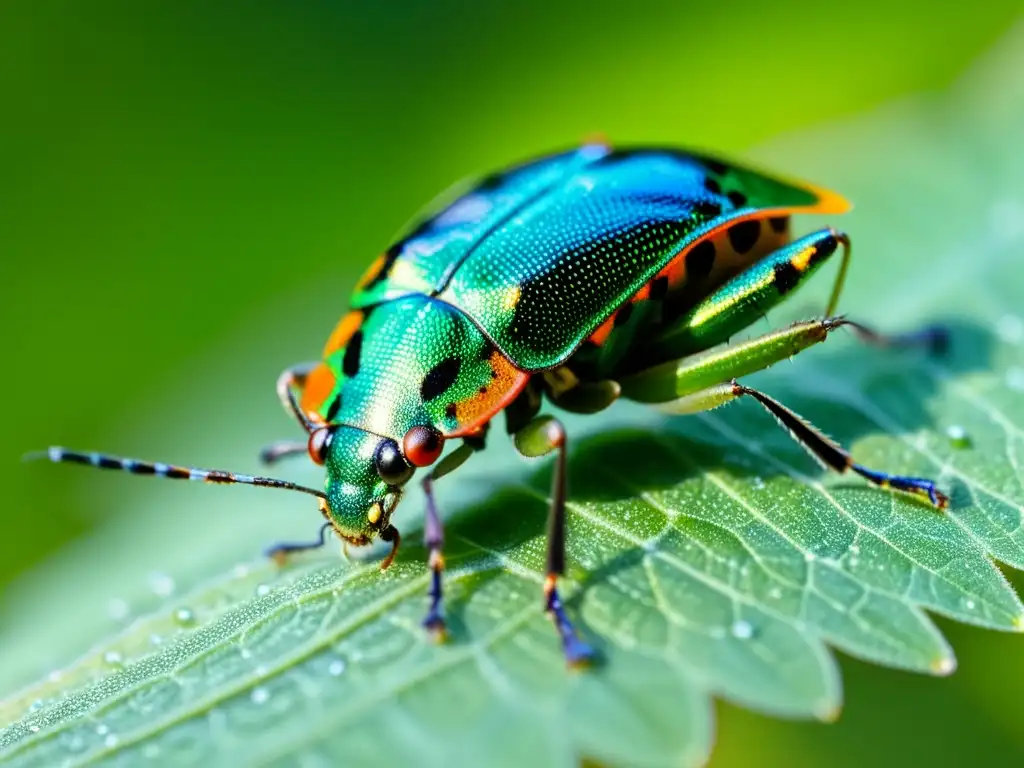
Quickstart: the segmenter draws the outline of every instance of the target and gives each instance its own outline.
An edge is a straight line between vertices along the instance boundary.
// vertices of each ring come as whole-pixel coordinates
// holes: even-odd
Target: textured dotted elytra
[[[757,242],[760,232],[760,221],[756,219],[743,221],[736,224],[729,228],[728,232],[728,236],[730,243],[735,251],[740,255],[745,254],[751,250]]]
[[[714,243],[708,238],[694,245],[686,255],[685,259],[687,280],[698,280],[708,277],[713,267],[716,254]]]
[[[456,357],[448,357],[437,364],[426,374],[421,386],[421,397],[426,403],[446,392],[456,381],[461,367],[461,361]]]
[[[356,331],[350,339],[346,347],[342,364],[342,371],[346,377],[351,378],[357,374],[359,369],[362,345],[363,335],[362,331]]]

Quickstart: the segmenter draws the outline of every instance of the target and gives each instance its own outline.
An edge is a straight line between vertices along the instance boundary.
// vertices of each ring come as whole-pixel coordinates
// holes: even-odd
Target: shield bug
[[[390,517],[416,470],[426,469],[425,539],[432,576],[425,627],[440,637],[445,632],[442,607],[443,529],[432,487],[483,447],[490,423],[500,413],[519,453],[533,457],[556,453],[543,594],[570,664],[587,663],[593,651],[576,633],[559,596],[558,579],[565,569],[565,501],[567,434],[558,419],[540,412],[544,401],[567,412],[598,413],[619,398],[658,404],[675,413],[697,413],[745,396],[762,405],[823,467],[852,472],[881,487],[912,494],[941,509],[949,502],[931,481],[870,470],[782,403],[737,381],[824,340],[833,329],[846,325],[868,340],[886,344],[941,344],[945,335],[938,329],[887,338],[834,314],[850,258],[850,238],[829,227],[792,240],[789,216],[799,213],[840,214],[850,207],[841,196],[806,184],[786,181],[708,156],[669,148],[614,149],[594,142],[571,151],[545,157],[475,180],[422,216],[369,267],[351,295],[350,308],[329,337],[320,361],[285,370],[276,385],[281,401],[306,434],[305,441],[272,445],[261,454],[268,464],[289,455],[307,455],[327,471],[324,491],[274,479],[51,449],[49,459],[165,477],[297,490],[315,496],[326,521],[314,542],[276,544],[267,553],[277,559],[323,545],[329,531],[357,547],[379,538],[393,545],[381,568],[390,565],[400,541]],[[786,297],[838,250],[843,256],[824,319],[802,322],[741,343],[725,343]]]

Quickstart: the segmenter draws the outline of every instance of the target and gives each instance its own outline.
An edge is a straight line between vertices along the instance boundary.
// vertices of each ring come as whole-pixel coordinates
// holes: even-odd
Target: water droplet
[[[95,730],[98,736],[103,736],[109,733],[110,729],[106,724],[101,723],[96,726]]]
[[[62,679],[63,675],[62,670],[53,670],[48,674],[47,679],[49,682],[54,683],[58,682]]]
[[[157,646],[162,645],[165,639],[159,634],[154,633],[150,635],[149,641],[152,645]]]
[[[40,729],[40,726],[36,725],[30,725],[29,727],[29,731],[33,733],[38,733]]]
[[[196,622],[196,618],[193,611],[186,607],[182,607],[175,610],[173,617],[176,624],[183,627],[193,626]]]
[[[175,587],[175,583],[172,577],[167,574],[158,572],[150,573],[149,580],[149,586],[152,592],[159,597],[167,597],[174,593]]]
[[[1024,392],[1024,368],[1016,367],[1012,367],[1007,370],[1005,378],[1006,384],[1009,387],[1017,391]]]
[[[250,698],[253,703],[259,705],[266,703],[270,697],[270,692],[264,686],[258,686],[252,690]]]
[[[329,664],[328,669],[329,674],[336,677],[341,675],[345,669],[345,662],[340,659],[336,659]]]
[[[768,596],[772,599],[780,599],[782,595],[782,592],[780,588],[776,586],[771,588],[768,593]]]
[[[31,712],[35,712],[41,709],[45,706],[45,702],[41,699],[37,699],[30,705],[29,710]]]
[[[256,595],[262,597],[268,595],[272,589],[266,584],[259,584],[256,589]]]
[[[245,564],[238,564],[233,568],[232,573],[235,579],[242,579],[249,575],[249,567]]]
[[[129,615],[130,607],[128,603],[124,599],[118,598],[112,598],[108,601],[107,608],[107,612],[111,619],[115,621],[122,621]]]
[[[1005,314],[996,322],[996,333],[1003,342],[1011,344],[1019,344],[1024,343],[1024,319],[1012,314]]]
[[[732,624],[731,631],[732,635],[738,639],[751,639],[754,635],[754,627],[748,622],[744,620],[737,620]]]
[[[240,652],[240,656],[244,659],[248,659],[252,657],[252,652],[247,648],[243,647]]]
[[[104,746],[109,749],[114,747],[118,744],[119,738],[114,734],[110,734],[105,737],[104,742]]]
[[[962,449],[971,447],[971,440],[965,428],[959,425],[951,425],[946,429],[946,433],[952,447]]]
[[[120,652],[111,650],[104,653],[103,660],[109,666],[117,668],[122,667],[124,662],[124,658]]]
[[[965,608],[968,610],[972,610],[976,607],[976,603],[973,599],[969,599],[965,601]]]

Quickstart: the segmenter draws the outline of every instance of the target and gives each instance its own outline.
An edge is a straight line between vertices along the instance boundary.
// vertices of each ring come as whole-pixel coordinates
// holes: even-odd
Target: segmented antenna
[[[59,447],[51,447],[44,451],[27,455],[26,459],[47,459],[54,463],[69,463],[80,464],[108,470],[119,470],[138,475],[149,475],[175,479],[198,481],[215,484],[241,484],[302,492],[316,497],[326,504],[326,495],[321,491],[280,479],[239,474],[221,470],[201,469],[113,456],[94,452],[78,452]]]

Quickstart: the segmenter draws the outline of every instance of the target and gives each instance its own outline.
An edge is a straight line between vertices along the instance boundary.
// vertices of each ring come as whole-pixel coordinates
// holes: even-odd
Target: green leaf
[[[941,320],[952,328],[952,349],[943,359],[877,351],[843,337],[751,380],[831,433],[868,466],[937,478],[953,495],[948,515],[845,477],[826,476],[751,402],[684,420],[623,404],[605,417],[567,420],[572,437],[569,608],[605,658],[600,668],[581,674],[566,672],[554,632],[540,609],[549,464],[520,462],[500,440],[439,488],[447,516],[449,645],[426,643],[418,625],[426,606],[427,575],[416,522],[421,500],[413,493],[398,518],[408,543],[392,570],[316,554],[279,571],[258,560],[232,565],[270,530],[285,531],[272,494],[224,495],[222,501],[148,483],[116,495],[132,511],[24,586],[20,620],[3,631],[4,656],[26,666],[2,673],[10,687],[33,665],[56,670],[0,703],[0,757],[6,765],[139,764],[141,757],[195,764],[363,764],[577,765],[581,756],[611,765],[697,765],[711,752],[714,696],[775,715],[832,719],[840,712],[841,686],[831,648],[880,664],[942,675],[955,669],[954,655],[927,612],[994,629],[1021,631],[1024,608],[992,561],[1024,567],[1024,281],[1024,157],[1018,149],[1024,123],[1024,29],[946,96],[901,103],[860,119],[779,142],[759,154],[763,163],[828,183],[860,203],[844,225],[854,235],[856,254],[844,310],[890,331]],[[234,456],[255,447],[271,427],[222,395],[176,420],[182,446],[209,423],[250,424],[223,441]],[[242,375],[227,352],[207,369],[207,381]],[[816,312],[815,296],[804,294],[773,321]],[[135,620],[105,617],[99,607],[113,594],[113,614],[131,610]],[[157,564],[175,577],[157,577],[147,590],[143,576]],[[319,519],[307,504],[300,507],[310,527]]]

